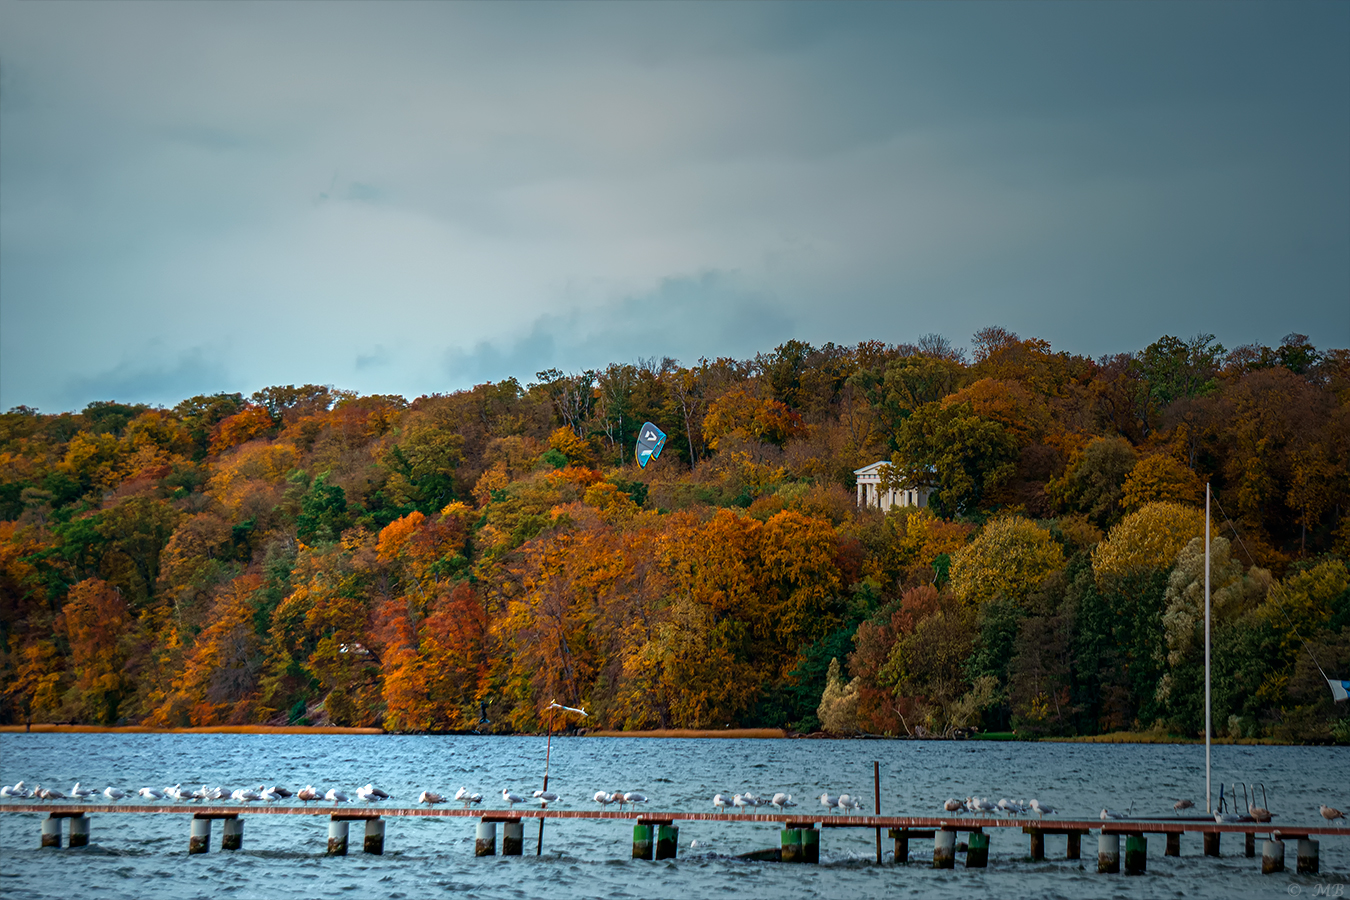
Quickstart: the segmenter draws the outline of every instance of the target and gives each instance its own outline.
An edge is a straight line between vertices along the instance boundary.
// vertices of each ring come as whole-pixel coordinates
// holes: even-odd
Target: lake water
[[[778,825],[680,822],[680,859],[660,862],[631,860],[631,823],[551,820],[546,827],[544,857],[474,858],[474,819],[388,818],[385,856],[360,853],[360,825],[352,827],[351,856],[326,858],[327,817],[246,816],[243,852],[219,852],[220,824],[214,825],[210,854],[189,857],[187,816],[93,815],[90,847],[73,851],[39,850],[39,814],[0,814],[0,894],[6,897],[189,898],[427,897],[660,898],[722,896],[857,898],[920,896],[1278,897],[1350,894],[1350,839],[1323,838],[1320,877],[1294,876],[1294,845],[1287,843],[1288,875],[1261,876],[1259,858],[1245,859],[1238,836],[1225,836],[1222,859],[1204,858],[1199,835],[1183,836],[1182,858],[1164,858],[1162,836],[1149,838],[1148,875],[1129,879],[1095,873],[1095,837],[1083,840],[1083,861],[1063,861],[1064,837],[1047,837],[1048,862],[1031,864],[1026,835],[1005,829],[992,832],[988,870],[931,870],[931,842],[913,840],[909,867],[890,865],[891,842],[883,836],[887,865],[875,866],[873,831],[829,828],[822,833],[819,867],[737,860],[735,854],[778,846]],[[936,815],[947,797],[1038,798],[1069,816],[1095,818],[1103,806],[1145,814],[1170,814],[1171,798],[1188,797],[1204,808],[1204,748],[1193,746],[964,742],[553,738],[550,786],[573,808],[588,808],[595,790],[639,790],[649,795],[651,811],[710,811],[715,792],[791,793],[808,810],[822,791],[860,794],[871,809],[873,759],[881,762],[882,811],[887,814]],[[278,783],[297,789],[307,783],[348,792],[372,780],[406,806],[425,788],[452,795],[462,784],[485,795],[485,807],[500,807],[503,787],[527,795],[543,781],[544,738],[368,735],[28,734],[0,733],[0,782],[40,783],[67,791],[75,780],[93,788],[217,784],[230,788]],[[1317,804],[1350,807],[1347,748],[1217,746],[1213,751],[1216,798],[1218,781],[1264,782],[1279,825],[1318,824]],[[536,824],[527,822],[526,847],[533,852]]]

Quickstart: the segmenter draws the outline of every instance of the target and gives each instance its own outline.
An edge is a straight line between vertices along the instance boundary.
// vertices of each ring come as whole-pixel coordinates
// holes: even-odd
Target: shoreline
[[[163,734],[362,734],[377,735],[386,733],[383,729],[377,728],[327,726],[271,726],[259,725],[164,728],[148,726],[106,726],[59,724],[33,724],[30,729],[23,725],[0,725],[0,733],[92,733]]]

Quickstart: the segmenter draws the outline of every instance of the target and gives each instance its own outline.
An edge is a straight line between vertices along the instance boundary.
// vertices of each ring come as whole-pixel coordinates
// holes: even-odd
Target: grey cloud
[[[141,360],[127,360],[111,369],[90,376],[77,376],[67,379],[55,394],[60,411],[79,409],[95,400],[111,400],[171,406],[188,397],[230,390],[234,380],[226,367],[202,348],[191,348],[170,361],[152,362]]]

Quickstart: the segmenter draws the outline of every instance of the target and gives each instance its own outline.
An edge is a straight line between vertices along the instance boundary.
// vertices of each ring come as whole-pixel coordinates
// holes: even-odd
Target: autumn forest
[[[1296,333],[1271,346],[1222,347],[1212,336],[1164,337],[1140,350],[1091,359],[991,326],[963,349],[934,334],[911,344],[812,345],[794,340],[752,359],[648,360],[409,399],[308,385],[189,397],[170,409],[108,401],[57,415],[18,406],[0,419],[0,724],[66,722],[111,725],[337,724],[401,731],[538,731],[550,700],[588,709],[590,727],[611,729],[781,727],[800,732],[943,735],[979,730],[1033,737],[1147,730],[1192,737],[1203,729],[1204,483],[1213,488],[1214,725],[1223,737],[1350,743],[1346,704],[1334,704],[1324,676],[1350,679],[1350,350],[1317,348]],[[931,487],[927,508],[857,508],[853,470],[886,459],[885,483]],[[637,427],[649,419],[670,435],[660,458],[641,470],[633,458]]]

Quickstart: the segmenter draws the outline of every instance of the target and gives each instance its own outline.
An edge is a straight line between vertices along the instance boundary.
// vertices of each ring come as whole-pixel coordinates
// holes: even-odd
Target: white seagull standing
[[[262,800],[269,805],[281,799],[281,796],[276,792],[275,788],[267,788],[260,785],[259,795]]]
[[[102,793],[109,802],[114,802],[127,796],[126,792],[120,790],[109,785]]]
[[[730,802],[722,793],[716,793],[712,800],[712,804],[716,809],[725,810],[728,806]]]
[[[323,794],[311,785],[306,785],[304,788],[300,789],[296,795],[304,804],[313,801],[317,801],[323,799]]]
[[[446,798],[438,793],[431,791],[424,791],[419,795],[418,802],[430,805],[446,802]]]
[[[231,795],[231,799],[246,804],[261,799],[260,794],[255,790],[242,788],[234,791]]]
[[[525,798],[513,793],[507,789],[503,789],[502,794],[503,801],[508,803],[508,808],[512,810],[516,803],[525,803]]]
[[[533,792],[533,797],[541,802],[541,808],[547,808],[548,804],[552,802],[558,802],[561,796],[551,791],[537,790]]]
[[[945,811],[956,813],[960,813],[964,808],[965,804],[961,801],[954,798],[950,798],[944,802],[943,807]]]
[[[602,790],[595,793],[593,797],[593,800],[602,806],[602,809],[607,807],[610,801],[608,793]]]
[[[827,792],[821,794],[819,798],[820,804],[828,809],[832,815],[839,806],[840,797],[837,795],[832,795]]]
[[[1111,819],[1116,820],[1124,819],[1127,817],[1125,813],[1121,813],[1107,808],[1103,808],[1100,814],[1100,818],[1103,820]]]
[[[798,804],[792,801],[791,794],[775,793],[770,803],[781,811],[786,807],[794,807]]]
[[[358,799],[367,803],[378,802],[389,798],[389,795],[384,791],[373,786],[373,783],[368,783],[366,786],[358,788],[356,792]]]
[[[635,805],[640,803],[644,804],[648,802],[648,798],[643,793],[633,791],[635,792],[626,792],[623,796],[624,802],[630,805]]]
[[[97,792],[93,790],[83,788],[79,782],[76,782],[70,792],[71,799],[82,800],[95,795]]]
[[[348,796],[344,793],[334,788],[328,791],[325,795],[325,799],[333,802],[335,806],[341,803],[349,802]]]
[[[1054,815],[1057,809],[1047,804],[1043,804],[1036,799],[1031,799],[1029,805],[1038,815],[1039,818],[1047,814]]]
[[[147,787],[145,787],[138,790],[138,795],[147,800],[159,801],[164,799],[165,795],[162,791]]]
[[[744,795],[740,794],[735,794],[732,800],[733,805],[741,812],[744,812],[744,809],[749,806],[753,806],[753,800],[748,801]]]

